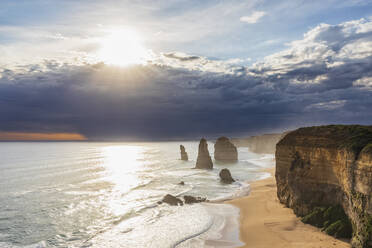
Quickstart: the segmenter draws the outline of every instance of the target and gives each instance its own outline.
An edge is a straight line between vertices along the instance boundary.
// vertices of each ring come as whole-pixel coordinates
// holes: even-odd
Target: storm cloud
[[[234,136],[285,130],[303,126],[332,123],[349,123],[372,124],[372,20],[361,19],[335,25],[321,24],[307,32],[301,40],[291,42],[286,50],[269,56],[251,66],[237,66],[228,61],[211,60],[203,57],[177,53],[168,53],[147,64],[128,67],[118,67],[102,64],[65,64],[49,60],[42,63],[18,67],[4,67],[0,69],[0,132],[74,132],[82,134],[92,140],[99,139],[172,139],[195,138],[202,136],[213,137],[220,135]]]

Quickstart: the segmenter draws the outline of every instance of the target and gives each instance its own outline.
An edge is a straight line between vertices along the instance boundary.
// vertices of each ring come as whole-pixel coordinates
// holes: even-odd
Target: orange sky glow
[[[85,136],[78,133],[35,133],[13,132],[0,132],[0,141],[65,141],[72,140],[77,141],[88,140]]]

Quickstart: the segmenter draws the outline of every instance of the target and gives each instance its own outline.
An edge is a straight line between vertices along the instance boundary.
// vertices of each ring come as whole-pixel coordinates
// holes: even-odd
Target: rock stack
[[[227,137],[222,137],[218,138],[214,146],[215,150],[214,153],[214,157],[216,161],[227,162],[237,162],[238,158],[238,154],[237,149],[230,141]]]
[[[186,151],[184,146],[182,145],[180,145],[181,160],[186,161],[188,161],[188,155]]]
[[[208,145],[206,139],[202,138],[200,141],[198,152],[197,162],[196,163],[196,167],[194,168],[203,169],[213,169],[213,163],[210,156],[208,149]]]

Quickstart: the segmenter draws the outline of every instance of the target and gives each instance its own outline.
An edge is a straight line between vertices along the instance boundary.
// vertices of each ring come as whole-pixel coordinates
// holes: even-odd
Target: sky
[[[152,140],[214,138],[222,135],[237,137],[289,130],[303,126],[330,124],[357,124],[372,125],[372,0],[324,0],[320,1],[290,0],[238,0],[220,1],[174,0],[91,1],[67,0],[0,0],[0,139],[52,139],[125,140]]]

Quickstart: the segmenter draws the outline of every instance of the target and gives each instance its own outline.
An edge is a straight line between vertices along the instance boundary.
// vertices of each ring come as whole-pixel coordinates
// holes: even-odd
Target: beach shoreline
[[[314,247],[321,248],[337,247],[338,248],[351,248],[349,242],[336,239],[322,232],[318,228],[302,223],[299,218],[295,215],[291,209],[287,208],[278,201],[276,194],[275,167],[263,170],[271,173],[271,177],[261,180],[255,181],[251,183],[251,189],[249,195],[224,202],[233,205],[240,209],[240,239],[245,245],[239,247],[244,247],[265,248],[269,247],[286,248],[291,247],[295,248],[299,247],[310,248]]]

